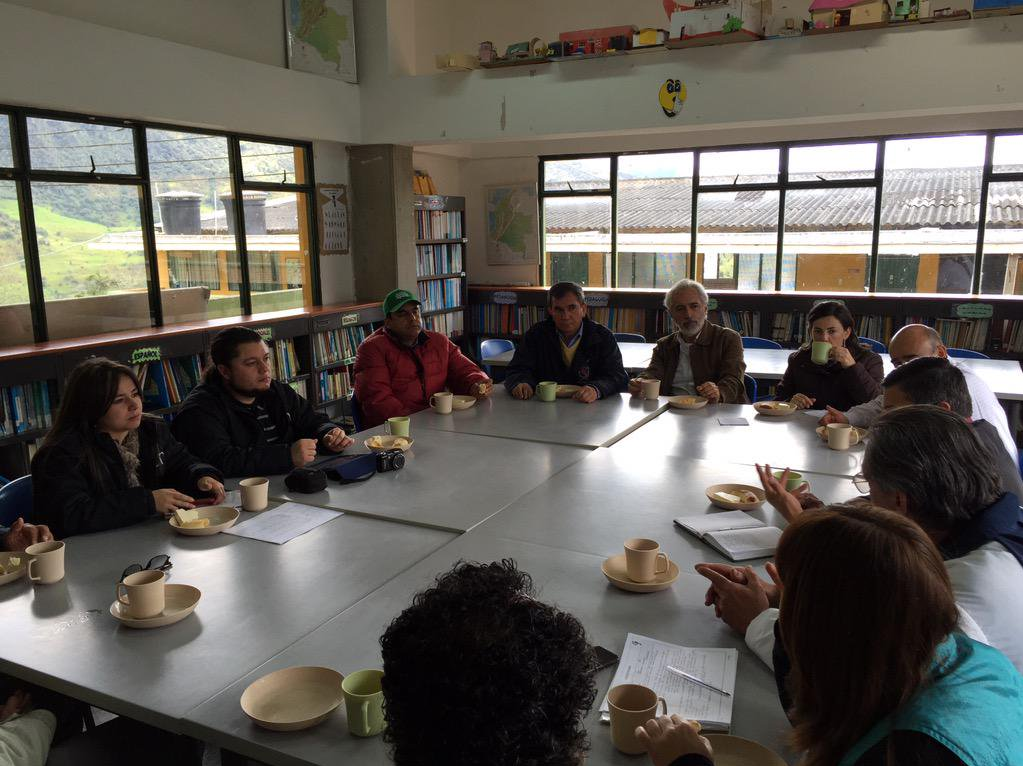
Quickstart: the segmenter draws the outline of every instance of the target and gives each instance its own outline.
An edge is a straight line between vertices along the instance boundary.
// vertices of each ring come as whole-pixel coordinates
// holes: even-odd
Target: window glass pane
[[[855,179],[873,179],[875,172],[877,146],[875,142],[856,144],[842,144],[822,146],[794,147],[789,151],[789,181],[825,181]]]
[[[32,183],[32,194],[49,335],[52,340],[150,326],[146,265],[139,234],[141,228],[140,195],[137,187],[90,184]]]
[[[583,190],[606,189],[610,188],[610,157],[567,160],[549,161],[544,162],[544,189],[551,191],[578,191]]]
[[[609,286],[610,266],[610,249],[611,203],[609,197],[545,199],[544,204],[544,225],[545,277],[547,285],[561,281],[573,281],[585,286]]]
[[[242,140],[240,144],[242,163],[243,180],[264,183],[306,183],[305,172],[304,148],[295,146],[247,141]]]
[[[693,157],[692,152],[620,156],[618,172],[618,252],[617,287],[653,288],[666,287],[688,275],[688,259],[690,243]]]
[[[93,170],[99,174],[132,174],[136,173],[133,139],[133,132],[131,128],[30,117],[27,121],[28,139],[31,165],[35,169],[87,173]]]
[[[15,182],[0,181],[0,329],[0,346],[12,346],[33,341],[33,336],[21,225]]]
[[[697,277],[708,289],[723,290],[773,290],[775,282],[778,216],[780,193],[776,191],[741,191],[720,193],[702,193],[698,197],[697,226]]]
[[[253,311],[262,312],[312,305],[308,219],[308,198],[306,194],[286,192],[265,193],[246,191],[244,195],[245,228]]]
[[[819,190],[795,190],[787,192],[785,206],[785,230],[783,248],[782,288],[787,290],[825,292],[864,292],[869,286],[869,267],[872,238],[875,190],[869,187]]]
[[[779,149],[759,149],[757,150],[746,150],[700,153],[700,184],[705,185],[731,185],[735,183],[770,183],[777,182],[780,153]]]
[[[894,140],[886,142],[886,149],[876,287],[878,292],[934,293],[971,293],[976,243],[982,170],[986,140],[984,136],[953,136],[936,138]]]
[[[987,294],[1023,295],[1023,196],[1023,182],[991,183],[989,188],[982,271],[981,292]]]
[[[150,170],[161,298],[165,323],[201,320],[212,317],[236,316],[241,314],[239,264],[235,243],[233,211],[227,138],[184,132],[148,129],[146,133]],[[140,230],[134,246],[143,249]]]
[[[0,167],[13,167],[14,162],[11,135],[10,119],[8,115],[4,114],[0,114]]]
[[[997,136],[994,141],[993,164],[993,172],[1023,172],[1023,134],[1019,135],[1009,135]]]

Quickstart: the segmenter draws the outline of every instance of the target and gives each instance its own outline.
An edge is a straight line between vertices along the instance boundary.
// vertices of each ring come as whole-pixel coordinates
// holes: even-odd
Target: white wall
[[[345,255],[319,256],[322,299],[324,305],[348,302],[355,300],[353,265],[352,253]],[[338,184],[346,184],[349,188],[349,211],[351,215],[357,212],[350,184],[347,145],[334,142],[314,141],[313,146],[314,169],[317,183]]]

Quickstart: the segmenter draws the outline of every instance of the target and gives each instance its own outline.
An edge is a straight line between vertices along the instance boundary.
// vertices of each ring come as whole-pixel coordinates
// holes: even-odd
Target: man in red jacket
[[[492,383],[489,377],[457,348],[444,334],[423,330],[419,300],[409,291],[398,289],[388,294],[383,302],[384,326],[368,337],[358,348],[355,366],[355,393],[363,412],[363,428],[376,426],[391,417],[408,415],[427,408],[431,395],[447,389],[454,393],[472,395],[479,399],[487,398],[492,392]]]

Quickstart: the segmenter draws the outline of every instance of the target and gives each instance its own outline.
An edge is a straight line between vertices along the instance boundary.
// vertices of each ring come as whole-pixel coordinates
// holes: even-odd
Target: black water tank
[[[246,234],[267,234],[265,205],[268,196],[266,192],[252,191],[244,191],[243,196],[243,208]],[[220,195],[220,200],[224,207],[226,215],[228,233],[233,234],[235,229],[234,211],[233,207],[234,203],[233,194]]]
[[[201,235],[200,206],[202,195],[197,193],[182,191],[169,191],[157,195],[161,216],[163,233],[174,235]]]

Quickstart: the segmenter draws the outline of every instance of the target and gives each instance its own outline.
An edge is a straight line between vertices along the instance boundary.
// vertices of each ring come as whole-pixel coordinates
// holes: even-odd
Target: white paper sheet
[[[734,695],[738,653],[736,649],[684,647],[629,633],[617,670],[609,688],[626,683],[634,683],[649,687],[666,700],[669,715],[675,713],[686,719],[699,721],[708,730],[729,731],[731,726],[733,697],[707,689],[667,670],[668,664]],[[606,694],[600,708],[602,721],[609,721],[607,699]]]
[[[223,533],[259,540],[276,544],[283,544],[343,514],[340,512],[291,502],[280,504],[274,509],[255,514],[228,529]]]
[[[744,417],[718,417],[718,423],[722,426],[748,426],[749,424],[748,420]]]

